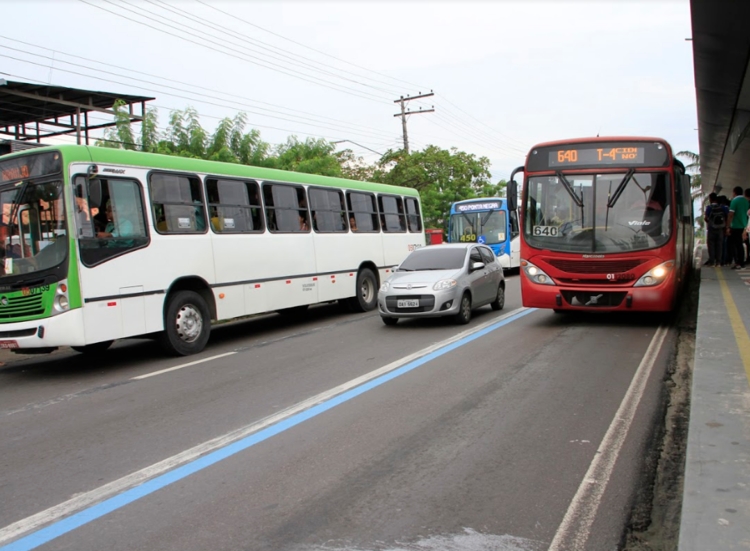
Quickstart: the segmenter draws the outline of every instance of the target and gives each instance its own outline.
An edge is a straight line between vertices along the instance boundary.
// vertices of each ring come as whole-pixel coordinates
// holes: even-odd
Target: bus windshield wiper
[[[571,185],[564,176],[561,171],[557,171],[556,174],[563,184],[566,190],[573,199],[576,204],[579,208],[583,208],[583,202],[581,197],[580,199],[573,189]]]
[[[620,182],[613,195],[609,199],[607,205],[608,209],[611,209],[615,204],[623,192],[627,184],[635,173],[635,169],[631,168],[626,174],[622,181]]]
[[[9,225],[9,235],[13,236],[12,235],[13,226],[15,222],[15,217],[20,207],[21,202],[31,181],[30,179],[27,179],[22,182],[20,187],[14,199],[10,214],[8,223]],[[21,235],[21,227],[19,222],[19,240]]]

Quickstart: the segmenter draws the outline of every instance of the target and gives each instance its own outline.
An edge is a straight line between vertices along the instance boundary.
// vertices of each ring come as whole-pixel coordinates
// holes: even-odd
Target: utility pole
[[[409,154],[409,147],[407,130],[406,115],[435,112],[434,105],[432,109],[423,110],[421,107],[418,111],[407,111],[405,108],[405,102],[417,99],[433,96],[435,94],[431,91],[430,93],[422,95],[420,91],[418,96],[401,96],[400,99],[394,100],[394,103],[400,103],[401,108],[401,112],[393,115],[396,117],[401,117],[402,121],[404,149],[407,154]]]

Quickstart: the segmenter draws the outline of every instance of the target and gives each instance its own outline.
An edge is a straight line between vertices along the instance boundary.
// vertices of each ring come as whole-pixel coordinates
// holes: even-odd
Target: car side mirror
[[[470,266],[470,270],[471,272],[482,269],[486,266],[483,262],[474,261],[476,262],[472,262]]]

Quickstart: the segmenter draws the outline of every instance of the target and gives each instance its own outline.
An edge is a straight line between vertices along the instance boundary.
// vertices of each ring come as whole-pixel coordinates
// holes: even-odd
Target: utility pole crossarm
[[[407,96],[405,99],[402,95],[400,99],[394,100],[394,103],[400,103],[401,108],[401,112],[397,114],[394,114],[394,117],[402,117],[402,124],[404,147],[404,151],[409,155],[409,148],[406,121],[406,115],[435,112],[434,108],[428,110],[410,111],[405,111],[405,102],[417,99],[433,96],[433,92],[421,95],[421,91],[418,96]]]

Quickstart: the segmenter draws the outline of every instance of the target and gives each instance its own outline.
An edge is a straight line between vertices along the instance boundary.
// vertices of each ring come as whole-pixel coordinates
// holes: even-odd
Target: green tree
[[[295,136],[290,136],[285,143],[278,146],[276,150],[276,156],[269,158],[269,166],[284,170],[338,177],[343,176],[342,166],[338,156],[334,152],[336,146],[323,139],[307,138],[303,143]]]
[[[455,148],[448,150],[431,145],[420,151],[416,151],[409,154],[402,150],[389,150],[382,157],[374,177],[378,181],[389,184],[414,188],[420,191],[425,227],[445,227],[451,203],[479,196],[492,187],[490,180],[489,159],[460,151]]]

